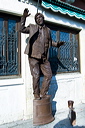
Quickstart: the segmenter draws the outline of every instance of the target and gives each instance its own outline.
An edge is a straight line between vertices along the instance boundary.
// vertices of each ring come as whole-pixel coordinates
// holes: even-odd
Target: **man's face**
[[[40,15],[39,14],[36,18],[36,23],[39,25],[43,25],[44,20],[42,16]]]

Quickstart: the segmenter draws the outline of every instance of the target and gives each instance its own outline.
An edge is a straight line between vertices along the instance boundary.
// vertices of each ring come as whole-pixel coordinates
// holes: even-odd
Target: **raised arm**
[[[23,16],[21,18],[20,31],[20,32],[24,33],[28,33],[27,34],[31,31],[30,30],[29,26],[25,27],[26,17],[30,16],[29,10],[26,8],[23,13]]]
[[[56,42],[54,42],[51,37],[51,31],[49,30],[50,39],[51,43],[51,46],[55,47],[59,47],[58,48],[62,45],[64,45],[65,42],[63,41],[58,42],[60,41]]]
[[[55,43],[52,39],[52,46],[54,47],[58,47],[59,48],[62,44],[63,46],[65,42],[62,41],[58,42],[60,41],[56,42]]]

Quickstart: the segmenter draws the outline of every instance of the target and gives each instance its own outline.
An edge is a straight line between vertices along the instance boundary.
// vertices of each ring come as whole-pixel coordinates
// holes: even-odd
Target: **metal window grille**
[[[51,47],[49,52],[50,54],[49,60],[50,62],[53,73],[56,74],[58,71],[58,73],[65,72],[74,72],[79,71],[79,56],[78,52],[79,54],[78,38],[76,38],[78,35],[67,32],[64,32],[60,31],[59,33],[59,37],[57,37],[57,35],[58,31],[52,30],[51,31],[52,40],[57,41],[57,40],[64,41],[65,41],[65,44],[58,49],[58,48]]]
[[[13,75],[17,75],[18,73],[18,33],[16,31],[16,21],[14,20],[8,20],[8,28],[4,27],[4,19],[2,18],[0,18],[0,76]]]

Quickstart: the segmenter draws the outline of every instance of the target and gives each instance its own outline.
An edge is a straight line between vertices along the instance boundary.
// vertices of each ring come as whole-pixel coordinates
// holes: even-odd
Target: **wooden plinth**
[[[55,119],[54,118],[52,115],[52,111],[50,99],[50,98],[49,94],[47,97],[40,100],[33,100],[33,125],[43,125],[51,122]]]

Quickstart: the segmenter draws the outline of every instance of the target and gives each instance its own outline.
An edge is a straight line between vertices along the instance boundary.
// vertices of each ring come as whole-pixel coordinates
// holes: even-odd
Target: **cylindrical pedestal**
[[[52,111],[50,99],[50,96],[47,96],[47,97],[40,100],[33,100],[33,125],[41,125],[49,123],[53,121],[54,119],[54,117],[52,115]]]

